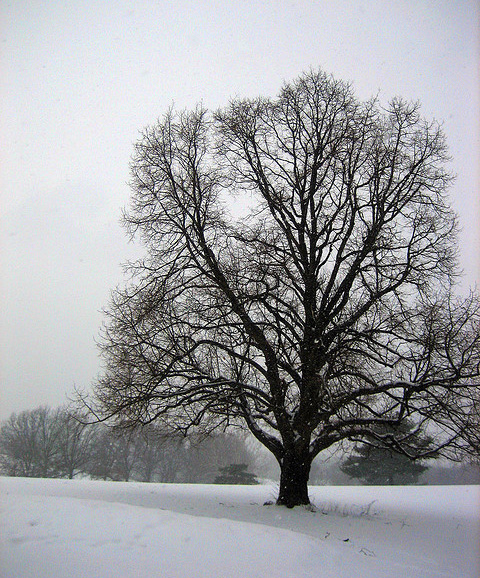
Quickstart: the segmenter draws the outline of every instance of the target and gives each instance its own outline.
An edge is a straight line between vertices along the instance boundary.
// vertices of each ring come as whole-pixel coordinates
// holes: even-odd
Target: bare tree
[[[92,438],[90,444],[89,458],[85,468],[86,472],[93,477],[105,480],[128,481],[134,477],[137,471],[141,469],[141,462],[146,440],[139,428],[126,429],[95,423],[86,425],[91,431]]]
[[[102,424],[91,424],[93,428],[93,437],[90,455],[85,470],[85,472],[94,478],[103,479],[101,480],[115,479],[116,445],[116,441],[110,428]]]
[[[37,446],[38,448],[37,433],[37,425],[36,421],[29,411],[25,411],[18,414],[12,414],[2,425],[0,432],[0,447],[1,467],[3,474],[14,476],[33,477],[39,474]]]
[[[153,481],[162,482],[176,482],[185,460],[184,437],[180,435],[169,432],[165,432],[163,428],[157,424],[150,424],[143,427],[137,432],[141,446],[140,453],[136,470],[136,474],[142,481],[149,482]]]
[[[88,419],[86,415],[78,414],[72,408],[62,407],[57,411],[57,415],[59,422],[59,432],[56,445],[57,449],[56,465],[59,476],[66,477],[72,479],[79,473],[84,472],[91,457],[92,447],[95,432],[92,426],[87,424]]]
[[[2,426],[0,432],[0,450],[2,457],[2,469],[9,475],[32,477],[54,477],[58,475],[57,459],[58,451],[57,443],[60,433],[59,411],[43,406],[12,415]]]
[[[183,457],[183,463],[182,480],[188,483],[213,483],[218,475],[219,468],[227,466],[233,463],[241,463],[251,467],[254,463],[255,455],[246,443],[245,437],[234,433],[221,432],[206,437],[202,436],[198,437],[190,436]]]
[[[437,433],[437,450],[461,434],[446,418],[451,400],[479,385],[479,299],[473,295],[464,302],[454,302],[451,289],[457,274],[456,218],[445,197],[451,177],[444,167],[449,158],[440,126],[422,120],[418,105],[394,99],[386,110],[375,100],[357,102],[350,87],[322,73],[310,72],[283,87],[277,99],[239,99],[213,114],[200,107],[191,112],[170,113],[145,131],[136,148],[132,164],[132,203],[124,218],[131,235],[139,235],[147,247],[146,258],[131,266],[131,284],[113,293],[102,343],[106,372],[96,385],[94,410],[101,419],[116,417],[127,427],[159,420],[186,433],[193,428],[243,425],[274,454],[281,468],[279,503],[290,506],[309,503],[307,484],[313,458],[341,440],[379,437],[377,424],[395,425],[407,418]],[[227,212],[230,196],[239,195],[253,206],[248,218],[236,218]],[[417,450],[401,440],[386,436],[383,441],[408,454]]]
[[[113,470],[116,480],[129,481],[137,466],[142,452],[142,441],[137,430],[121,429],[115,428],[112,433],[113,437],[115,452],[115,460]]]

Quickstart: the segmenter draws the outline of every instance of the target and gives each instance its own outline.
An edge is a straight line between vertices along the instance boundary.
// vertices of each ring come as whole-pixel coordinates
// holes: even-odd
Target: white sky
[[[88,388],[100,369],[94,340],[102,323],[101,308],[108,303],[110,289],[122,281],[121,263],[136,253],[119,224],[121,208],[128,202],[129,159],[140,130],[163,114],[173,102],[177,108],[192,107],[200,100],[209,108],[223,106],[231,96],[275,96],[284,80],[291,80],[311,67],[320,67],[340,79],[352,81],[360,99],[379,94],[382,103],[397,95],[422,102],[424,116],[443,121],[457,178],[450,195],[462,223],[461,262],[465,272],[464,288],[480,282],[480,13],[478,0],[302,0],[298,1],[118,0],[2,0],[0,4],[0,298],[0,417],[41,404],[58,405],[74,387]]]

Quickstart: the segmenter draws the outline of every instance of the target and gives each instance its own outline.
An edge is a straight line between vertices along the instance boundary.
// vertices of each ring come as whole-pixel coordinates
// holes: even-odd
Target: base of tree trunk
[[[311,504],[307,493],[307,496],[297,496],[299,497],[291,496],[279,496],[276,502],[277,505],[285,506],[288,508],[292,508],[296,506],[305,505],[309,505]]]
[[[282,505],[291,508],[301,505],[310,505],[308,493],[308,482],[310,471],[311,461],[307,458],[301,458],[297,456],[286,456],[281,464],[280,486],[279,495],[277,499],[277,505]]]

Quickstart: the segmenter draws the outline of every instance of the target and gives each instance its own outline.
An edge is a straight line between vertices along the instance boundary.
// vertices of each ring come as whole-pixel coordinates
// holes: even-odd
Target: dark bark
[[[281,473],[280,474],[280,486],[277,504],[286,506],[290,508],[300,505],[306,505],[310,504],[308,493],[308,482],[312,461],[307,452],[292,451],[286,451],[280,464]]]

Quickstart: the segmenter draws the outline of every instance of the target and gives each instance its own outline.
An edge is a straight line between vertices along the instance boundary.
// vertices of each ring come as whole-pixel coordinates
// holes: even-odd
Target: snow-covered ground
[[[262,503],[275,498],[275,486],[237,486],[118,483],[110,482],[1,478],[0,578],[121,578],[132,577],[153,578],[257,578],[353,578],[478,578],[480,574],[480,486],[388,487],[311,487],[310,494],[318,510],[313,512],[303,508],[288,509]]]

